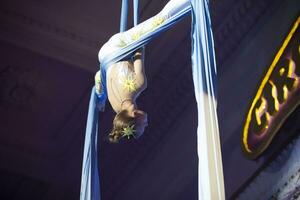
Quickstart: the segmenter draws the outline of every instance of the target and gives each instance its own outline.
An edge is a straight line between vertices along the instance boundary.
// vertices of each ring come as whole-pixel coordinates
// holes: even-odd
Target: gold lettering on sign
[[[299,82],[300,72],[300,32],[299,28],[300,18],[299,16],[275,57],[260,85],[248,112],[245,122],[243,131],[242,142],[243,149],[247,157],[252,158],[258,157],[267,147],[269,145],[275,134],[289,114],[296,108],[300,101],[300,86]]]

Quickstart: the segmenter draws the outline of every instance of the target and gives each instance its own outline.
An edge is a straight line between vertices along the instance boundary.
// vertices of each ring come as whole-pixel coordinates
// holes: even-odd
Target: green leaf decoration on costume
[[[123,83],[123,85],[125,90],[128,90],[128,92],[132,92],[136,91],[136,84],[134,79],[130,77],[126,77]]]
[[[160,25],[165,21],[167,17],[165,16],[158,16],[154,17],[154,18],[152,22],[152,29],[154,29]]]
[[[128,126],[122,129],[124,130],[122,131],[123,135],[122,137],[127,137],[127,139],[130,139],[131,136],[134,137],[134,132],[135,134],[136,130],[134,130],[134,125],[130,125],[132,126]]]
[[[134,41],[139,39],[143,33],[142,31],[137,31],[131,35],[132,40]]]
[[[117,46],[122,47],[123,47],[127,46],[127,42],[126,44],[124,35],[120,35],[119,40],[119,42]]]

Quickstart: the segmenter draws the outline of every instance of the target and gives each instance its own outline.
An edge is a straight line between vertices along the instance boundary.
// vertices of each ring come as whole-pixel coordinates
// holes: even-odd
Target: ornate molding
[[[30,13],[22,14],[24,12],[9,6],[5,5],[0,8],[0,21],[3,25],[0,31],[0,39],[31,50],[39,53],[73,65],[92,72],[96,71],[98,67],[98,62],[97,55],[101,46],[108,38],[109,31],[111,34],[115,31],[113,27],[119,22],[115,21],[108,23],[110,24],[114,23],[104,29],[94,28],[86,22],[84,27],[75,26],[72,30],[70,26],[64,27],[67,23],[67,19],[62,23],[48,22],[43,18],[39,19],[38,16],[30,15]],[[158,6],[151,1],[145,0],[141,6],[143,13],[143,15],[150,13],[144,13],[150,6],[152,10]],[[76,28],[79,30],[83,28],[88,29],[92,29],[91,34],[84,35],[76,32]],[[156,46],[155,51],[162,49],[165,45],[165,41],[163,41]],[[107,16],[112,13],[105,11]],[[91,13],[92,17],[95,13]],[[100,22],[98,26],[102,26]],[[182,33],[180,33],[181,38]]]
[[[266,11],[270,9],[270,7],[278,2],[278,0],[274,1],[268,0],[258,0],[254,1],[248,0],[243,0],[243,1],[234,2],[237,3],[233,8],[233,12],[232,10],[226,17],[222,19],[222,23],[215,26],[215,45],[217,53],[217,57],[218,63],[222,65],[222,64],[238,46],[241,42],[243,38],[252,28],[258,20]]]
[[[38,19],[35,19],[29,16],[23,15],[8,9],[2,8],[0,8],[0,14],[7,19],[8,19],[8,23],[10,22],[15,24],[16,25],[30,27],[46,33],[55,35],[62,38],[72,41],[75,43],[79,43],[82,45],[92,48],[99,48],[99,42],[88,38],[75,32],[68,30],[64,28],[61,28],[52,24],[42,21]]]
[[[33,106],[36,97],[37,89],[37,85],[39,81],[39,76],[37,71],[32,67],[21,67],[9,65],[5,67],[0,71],[0,102],[1,102],[0,106],[11,109],[11,108],[16,109],[28,109]]]
[[[68,30],[28,16],[23,15],[8,9],[0,8],[0,21],[2,25],[0,32],[0,38],[2,41],[11,43],[17,46],[21,46],[22,47],[56,59],[92,72],[96,71],[98,65],[97,54],[100,46],[100,42],[88,38]]]

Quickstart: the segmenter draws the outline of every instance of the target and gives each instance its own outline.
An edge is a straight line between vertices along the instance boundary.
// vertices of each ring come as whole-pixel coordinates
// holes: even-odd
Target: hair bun
[[[111,143],[118,143],[121,136],[118,131],[114,130],[110,133],[109,132],[108,138]]]

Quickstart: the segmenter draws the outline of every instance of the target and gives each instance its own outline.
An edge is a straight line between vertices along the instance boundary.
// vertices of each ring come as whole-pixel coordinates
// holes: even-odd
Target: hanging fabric
[[[128,0],[122,0],[121,12],[120,21],[120,32],[122,32],[126,31],[127,27],[128,10]]]
[[[98,171],[97,150],[97,144],[98,122],[98,112],[96,102],[97,104],[98,98],[95,91],[95,87],[92,88],[91,95],[89,105],[88,116],[86,130],[84,149],[83,159],[82,172],[81,183],[80,200],[100,200],[100,188]]]
[[[139,20],[139,0],[133,0],[134,6],[133,4],[134,9],[133,10],[134,18],[133,23],[134,21],[134,26],[136,26],[138,24]]]
[[[208,5],[206,0],[191,0],[192,8],[192,67],[195,95],[197,103],[198,115],[197,144],[198,156],[198,200],[220,200],[225,199],[221,152],[216,104],[216,74],[217,76],[214,48],[214,44]]]
[[[101,85],[97,90],[95,85],[92,89],[89,106],[87,122],[85,138],[83,158],[82,171],[81,181],[80,200],[100,200],[101,198],[100,180],[98,164],[98,124],[99,110],[104,112],[105,103],[107,98],[106,87]],[[124,32],[127,28],[128,6],[128,0],[122,0],[121,14],[120,25],[120,32]],[[133,12],[134,20],[134,25],[137,25],[138,21],[138,0],[134,0],[134,14]],[[100,80],[96,80],[96,86],[102,83],[101,79],[105,81],[105,76],[101,76]]]
[[[127,9],[123,11],[124,7],[128,6],[127,0],[121,0],[126,4],[122,6],[120,32],[112,37],[101,49],[99,54],[101,77],[99,91],[95,93],[96,89],[92,91],[88,117],[85,141],[82,174],[81,191],[80,200],[100,200],[100,189],[98,173],[97,148],[98,110],[104,110],[105,102],[107,98],[106,83],[106,73],[111,63],[115,63],[131,54],[136,50],[167,29],[191,11],[192,15],[192,64],[194,85],[198,111],[198,129],[197,133],[198,137],[199,177],[198,176],[199,199],[225,199],[221,156],[217,116],[216,111],[216,93],[215,89],[216,81],[216,67],[211,26],[209,15],[208,4],[206,0],[171,0],[160,13],[138,25],[126,31],[126,21],[124,16],[127,16]]]

